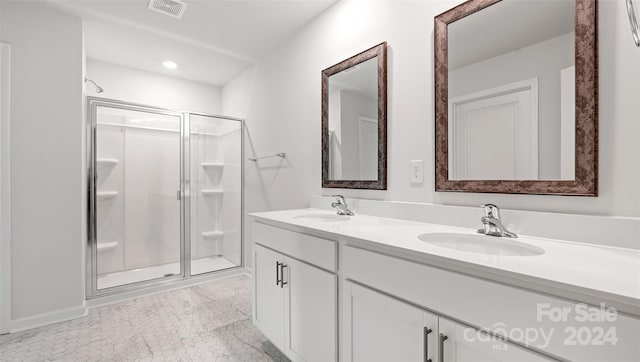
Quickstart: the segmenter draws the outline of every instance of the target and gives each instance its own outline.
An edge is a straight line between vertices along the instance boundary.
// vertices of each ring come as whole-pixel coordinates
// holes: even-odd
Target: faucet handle
[[[340,195],[331,195],[331,197],[334,197],[338,203],[338,204],[342,204],[346,206],[347,206],[346,200],[345,200],[344,196]]]
[[[498,206],[494,204],[488,203],[480,206],[484,209],[485,215],[485,216],[489,217],[493,217],[497,219],[500,219],[500,210]]]
[[[336,198],[336,202],[332,203],[331,207],[337,208],[338,214],[339,215],[347,215],[352,216],[355,214],[349,208],[344,197],[341,195],[332,195],[332,197]]]

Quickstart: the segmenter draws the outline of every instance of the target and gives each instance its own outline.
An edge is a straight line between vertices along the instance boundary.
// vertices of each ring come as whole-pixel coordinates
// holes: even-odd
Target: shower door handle
[[[180,190],[177,190],[176,193],[176,197],[179,202],[181,199],[181,194]]]

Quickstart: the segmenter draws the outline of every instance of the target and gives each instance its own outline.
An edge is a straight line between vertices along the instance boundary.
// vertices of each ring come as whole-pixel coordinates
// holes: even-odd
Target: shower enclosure
[[[243,142],[243,121],[231,118],[173,111],[93,97],[87,97],[88,132],[89,236],[87,252],[87,294],[88,298],[190,278],[194,276],[242,266]]]

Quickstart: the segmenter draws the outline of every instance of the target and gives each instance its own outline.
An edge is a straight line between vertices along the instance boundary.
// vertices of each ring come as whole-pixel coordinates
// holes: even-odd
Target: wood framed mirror
[[[434,18],[435,62],[435,191],[597,196],[598,184],[598,81],[597,0],[469,0]]]
[[[378,45],[353,56],[322,71],[322,188],[367,189],[386,190],[387,186],[387,44],[384,42]]]

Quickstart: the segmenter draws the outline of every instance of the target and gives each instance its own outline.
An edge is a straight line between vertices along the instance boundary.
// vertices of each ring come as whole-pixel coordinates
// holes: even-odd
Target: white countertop
[[[441,247],[419,240],[418,235],[426,233],[452,233],[475,234],[477,230],[363,215],[356,215],[345,221],[327,219],[299,218],[304,215],[336,215],[333,211],[317,209],[293,209],[249,214],[258,221],[299,231],[318,232],[339,241],[354,242],[358,245],[374,250],[379,249],[390,254],[472,275],[591,304],[605,303],[631,315],[640,316],[640,251],[630,249],[618,248],[525,236],[521,235],[515,240],[542,248],[545,254],[532,256],[508,256],[479,254]]]

